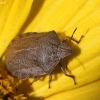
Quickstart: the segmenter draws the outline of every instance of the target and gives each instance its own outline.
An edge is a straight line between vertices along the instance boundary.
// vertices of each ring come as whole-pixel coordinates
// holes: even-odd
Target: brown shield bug
[[[60,64],[61,68],[61,69],[65,75],[70,77],[74,79],[75,84],[76,84],[75,79],[76,78],[72,75],[68,75],[62,66],[62,64],[60,62],[63,58],[72,54],[72,50],[70,46],[68,46],[65,42],[67,38],[66,38],[62,41],[60,40],[55,31],[51,31],[47,32],[42,32],[38,34],[37,32],[29,32],[25,34],[23,34],[18,36],[14,39],[12,41],[9,45],[6,51],[5,56],[5,60],[6,68],[9,74],[17,78],[26,78],[35,77],[34,82],[42,75],[49,74],[49,89],[50,87],[50,82],[52,79],[52,72],[57,64]],[[72,38],[74,36],[72,35],[71,37],[67,37],[74,41],[78,43],[79,43],[81,39],[83,36],[81,37],[79,41],[77,41]],[[74,34],[75,30],[76,32],[76,28],[73,33]]]

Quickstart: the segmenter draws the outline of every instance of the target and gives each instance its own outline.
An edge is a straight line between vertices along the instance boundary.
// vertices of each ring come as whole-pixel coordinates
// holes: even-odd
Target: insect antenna
[[[75,30],[73,32],[72,36],[70,38],[70,42],[72,40],[78,44],[79,42],[80,44],[81,39],[85,36],[82,35],[79,40],[74,39],[73,36],[75,32],[77,29],[76,27]]]
[[[72,34],[72,37],[71,35],[70,40],[74,39],[73,38],[73,36],[77,29],[77,27],[76,27]]]

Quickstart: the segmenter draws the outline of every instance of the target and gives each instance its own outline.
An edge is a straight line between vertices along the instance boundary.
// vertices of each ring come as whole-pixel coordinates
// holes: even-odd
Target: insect
[[[60,65],[62,71],[65,75],[70,77],[73,78],[75,84],[76,84],[75,79],[76,78],[72,75],[67,74],[65,70],[60,62],[63,58],[72,54],[72,48],[65,43],[65,41],[68,39],[66,38],[62,41],[60,40],[55,31],[51,31],[47,32],[43,32],[39,33],[35,32],[27,32],[29,33],[19,35],[14,39],[12,41],[9,45],[5,53],[5,61],[6,69],[10,75],[11,75],[17,78],[22,78],[20,79],[34,77],[34,82],[38,80],[38,78],[42,75],[48,74],[49,76],[49,89],[50,87],[50,83],[52,79],[52,72],[57,64],[61,64]],[[76,28],[73,33],[71,37],[68,37],[72,40],[78,43],[79,43],[83,36],[81,37],[79,41],[77,41],[72,38],[77,28]]]

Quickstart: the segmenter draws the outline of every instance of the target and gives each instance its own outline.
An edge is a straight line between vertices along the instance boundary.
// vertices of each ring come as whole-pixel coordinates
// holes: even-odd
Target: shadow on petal
[[[24,27],[22,27],[19,33],[18,34],[24,33],[23,32],[26,28],[31,22],[33,19],[34,21],[34,19],[38,13],[42,6],[45,0],[34,0],[30,13],[25,23],[24,22]]]

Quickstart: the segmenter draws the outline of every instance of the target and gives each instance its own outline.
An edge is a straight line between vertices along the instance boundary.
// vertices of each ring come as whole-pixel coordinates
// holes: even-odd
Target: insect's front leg
[[[59,63],[60,66],[62,71],[66,76],[71,77],[74,81],[75,86],[77,84],[75,80],[75,76],[73,75],[71,75],[67,74],[61,63]]]

